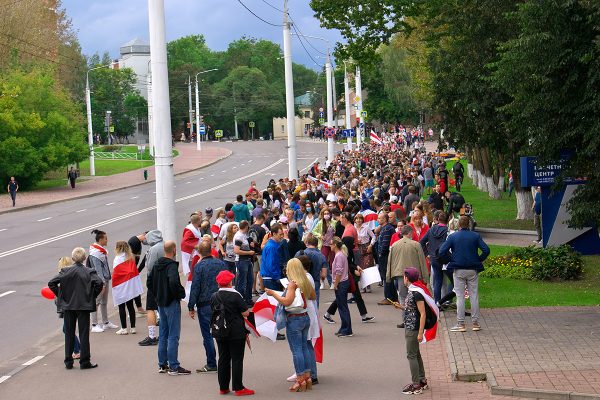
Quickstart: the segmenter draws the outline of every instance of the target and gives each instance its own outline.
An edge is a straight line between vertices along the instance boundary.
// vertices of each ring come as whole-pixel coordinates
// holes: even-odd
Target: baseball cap
[[[229,271],[225,270],[220,272],[219,273],[216,277],[216,282],[217,282],[219,286],[227,286],[235,277],[235,275]]]

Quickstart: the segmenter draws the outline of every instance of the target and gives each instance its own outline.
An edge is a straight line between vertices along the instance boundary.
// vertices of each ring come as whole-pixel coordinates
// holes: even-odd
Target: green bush
[[[120,145],[106,145],[99,148],[100,153],[101,152],[117,152],[121,150],[122,146]]]
[[[573,250],[570,246],[565,244],[557,247],[538,248],[533,246],[522,248],[518,248],[512,251],[505,256],[491,257],[485,262],[485,271],[480,274],[484,277],[495,278],[506,278],[540,280],[567,280],[578,279],[581,275],[583,271],[583,261],[581,255]]]

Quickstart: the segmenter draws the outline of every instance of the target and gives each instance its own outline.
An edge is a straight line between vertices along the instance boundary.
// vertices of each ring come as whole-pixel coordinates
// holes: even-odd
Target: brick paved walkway
[[[455,363],[459,378],[476,373],[493,373],[498,386],[523,389],[534,389],[593,394],[600,394],[600,309],[596,307],[545,307],[535,308],[526,307],[522,308],[490,309],[482,309],[482,332],[448,333],[451,345],[450,363]],[[443,324],[447,330],[456,322],[454,313],[447,312],[442,320]]]
[[[88,181],[78,182],[75,189],[70,189],[65,178],[65,185],[45,190],[26,192],[19,192],[17,196],[17,207],[13,208],[10,198],[6,193],[0,195],[0,213],[16,210],[29,207],[82,197],[87,197],[96,194],[144,183],[143,172],[139,169],[115,175],[91,177]],[[174,173],[177,175],[204,167],[229,156],[232,152],[230,150],[207,143],[203,145],[202,151],[198,152],[195,143],[177,143],[176,148],[179,154],[174,160]],[[155,180],[154,166],[148,168],[149,175],[148,181]]]

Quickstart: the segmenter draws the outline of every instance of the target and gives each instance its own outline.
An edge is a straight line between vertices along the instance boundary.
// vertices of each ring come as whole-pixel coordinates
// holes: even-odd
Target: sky
[[[225,50],[229,43],[244,36],[270,40],[282,46],[283,39],[282,27],[271,26],[261,21],[246,10],[238,0],[165,0],[166,35],[168,41],[192,34],[203,34],[209,47],[213,50]],[[85,55],[108,52],[114,60],[118,58],[121,45],[137,37],[148,42],[148,15],[147,0],[62,0],[62,5],[71,19]],[[339,31],[322,29],[309,4],[309,0],[289,0],[289,8],[291,17],[302,34],[321,37],[330,41],[332,50],[337,41],[342,41]],[[320,69],[315,63],[324,64],[323,55],[318,52],[326,53],[327,43],[321,40],[311,39],[312,48],[308,43],[304,44],[311,56],[304,50],[297,37],[292,36],[292,55],[294,62],[303,64],[312,69]],[[260,17],[271,23],[280,25],[282,21],[282,13],[274,8],[283,9],[283,0],[242,0],[244,4]]]

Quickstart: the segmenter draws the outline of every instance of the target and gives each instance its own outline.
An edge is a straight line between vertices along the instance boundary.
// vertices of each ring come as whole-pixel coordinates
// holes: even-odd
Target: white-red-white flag
[[[408,289],[410,291],[414,291],[419,293],[425,298],[426,307],[429,307],[436,315],[436,322],[434,326],[430,329],[424,329],[423,339],[422,339],[421,343],[425,343],[434,340],[436,337],[437,329],[439,321],[439,310],[430,292],[424,283],[420,281],[418,281],[411,284]]]
[[[181,262],[183,271],[185,275],[189,275],[191,267],[190,263],[193,251],[198,242],[202,236],[200,232],[196,227],[191,224],[189,224],[184,228],[183,232],[181,244],[182,262]]]
[[[379,145],[383,145],[383,141],[382,141],[381,137],[380,137],[372,130],[371,129],[370,138],[371,142],[375,143]]]
[[[130,259],[126,259],[126,254],[118,254],[115,258],[113,263],[112,286],[113,301],[115,306],[122,304],[142,294],[144,289],[138,271],[134,258]]]
[[[256,301],[252,309],[254,315],[256,330],[261,336],[269,338],[272,342],[276,342],[277,332],[274,313],[278,302],[273,297],[267,296],[264,292]]]

